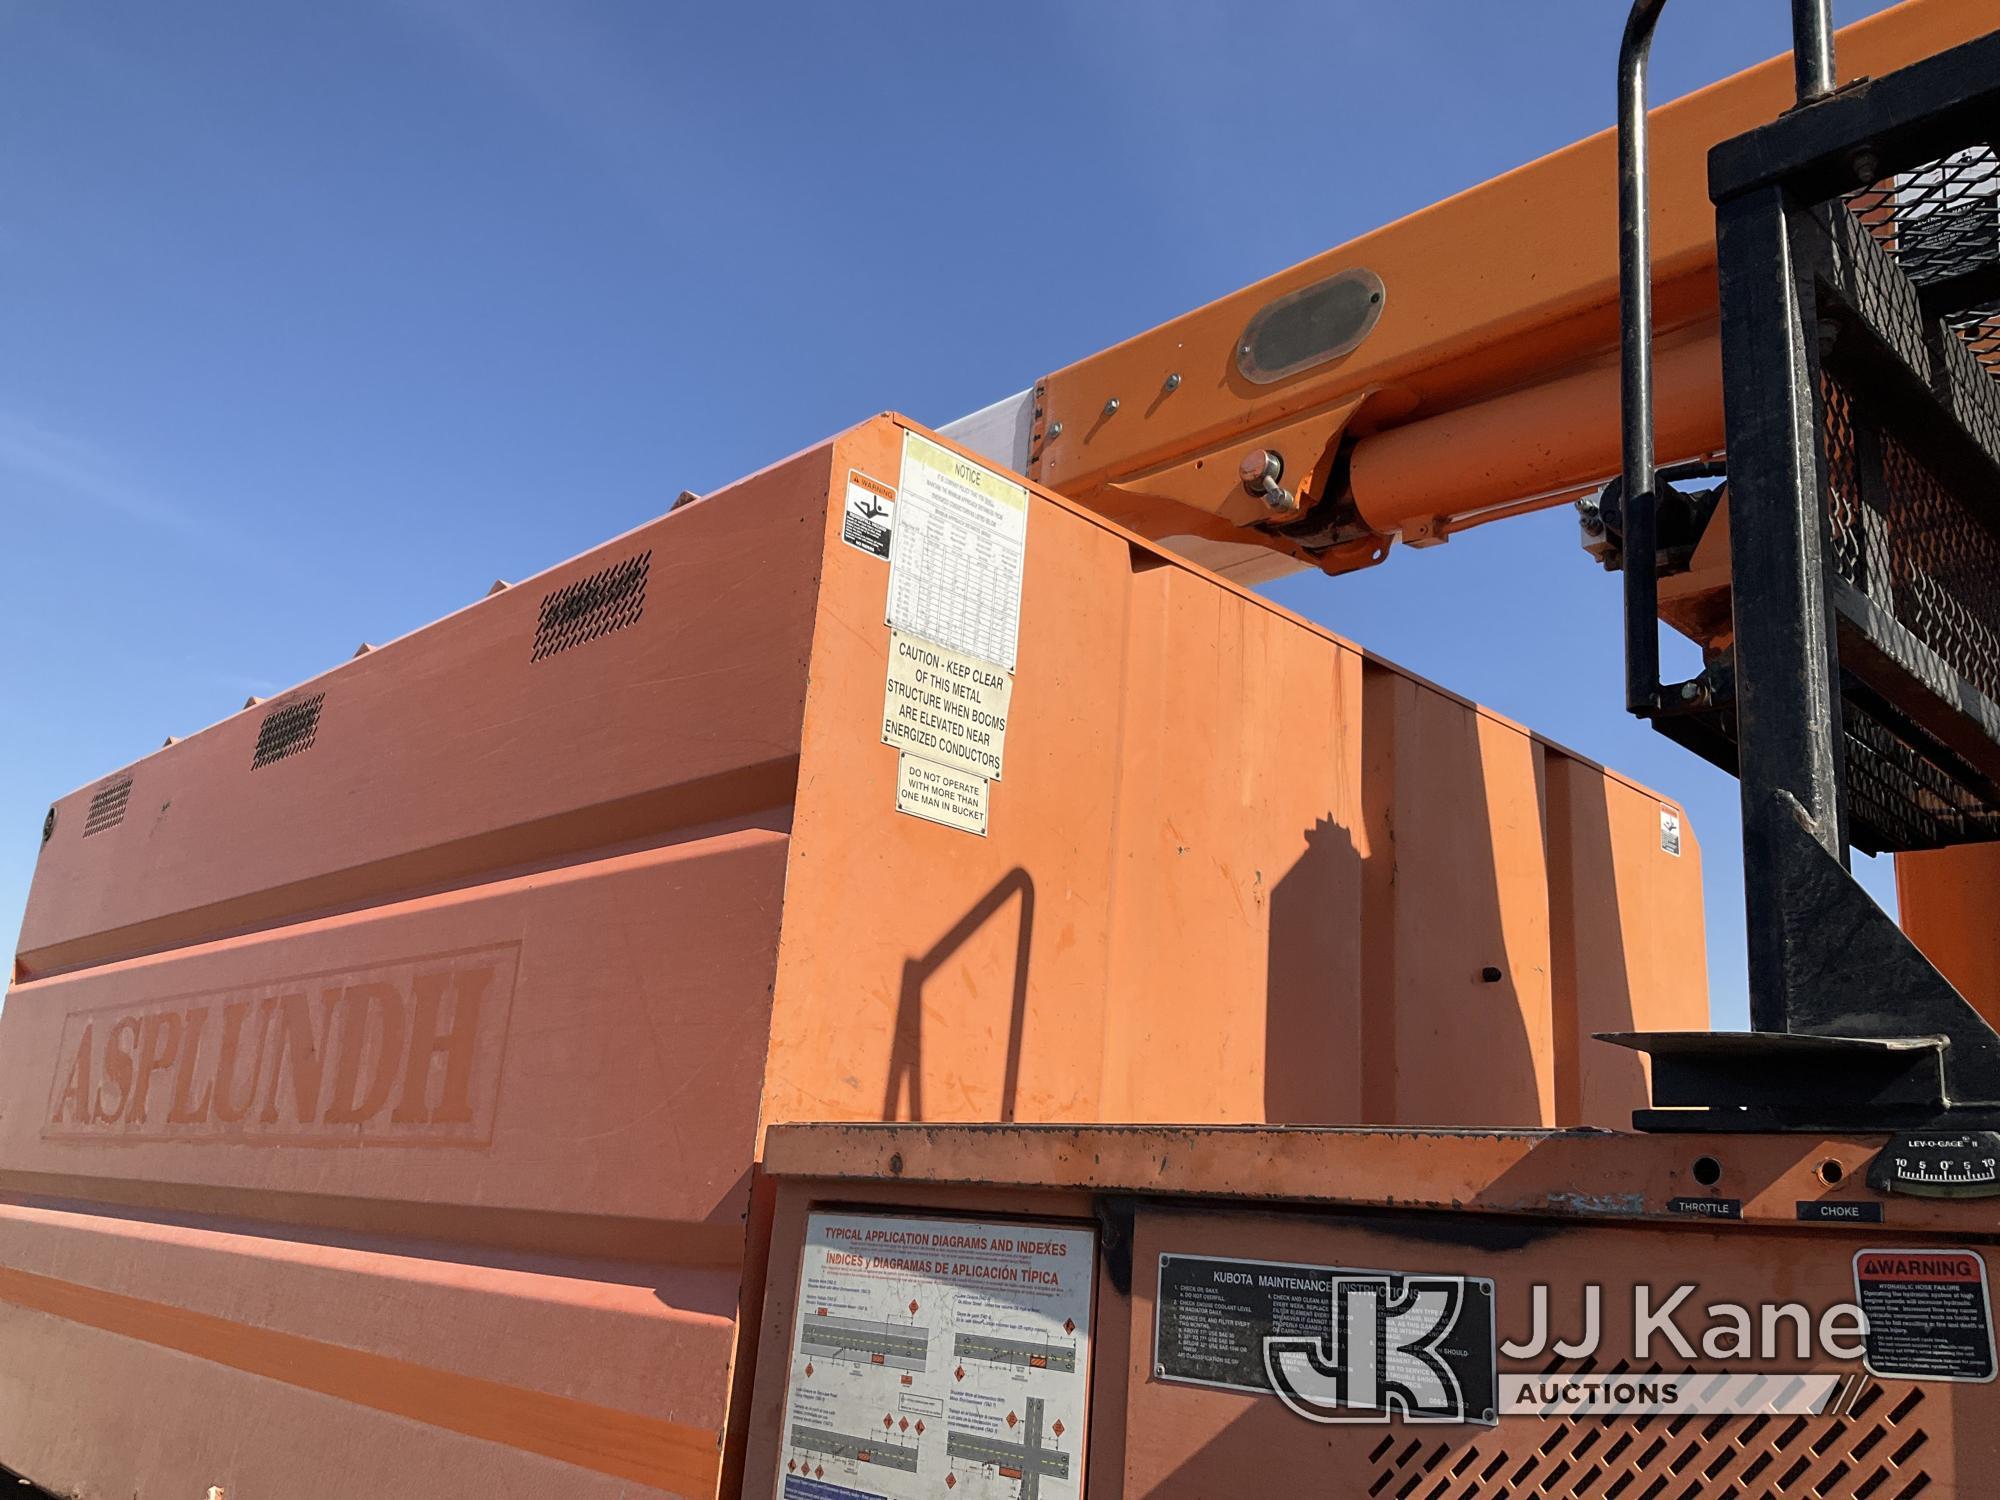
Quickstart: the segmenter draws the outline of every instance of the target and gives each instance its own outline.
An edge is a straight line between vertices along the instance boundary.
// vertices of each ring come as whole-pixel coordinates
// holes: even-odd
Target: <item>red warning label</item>
[[[1905,1252],[1864,1252],[1857,1262],[1857,1277],[1867,1280],[1890,1281],[1947,1281],[1984,1283],[1983,1264],[1979,1257],[1971,1253],[1942,1255]]]
[[[847,544],[881,559],[888,559],[897,493],[895,488],[857,470],[850,470],[847,477],[842,525],[842,540]]]
[[[1854,1261],[1857,1301],[1867,1321],[1864,1365],[1875,1375],[1929,1381],[1991,1382],[1996,1372],[1993,1328],[1983,1259],[1976,1252],[1961,1250],[1878,1249],[1859,1252]]]

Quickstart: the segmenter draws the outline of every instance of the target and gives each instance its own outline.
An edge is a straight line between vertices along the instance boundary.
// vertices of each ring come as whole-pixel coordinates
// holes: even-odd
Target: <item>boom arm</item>
[[[1591,489],[1619,471],[1617,212],[1614,132],[1607,130],[1048,375],[1030,391],[955,425],[960,436],[1072,498],[1243,582],[1308,565],[1334,574],[1382,561],[1394,539],[1433,543],[1466,526],[1557,503]],[[1657,452],[1663,464],[1713,454],[1724,446],[1714,228],[1706,171],[1709,147],[1780,115],[1793,101],[1790,57],[1766,62],[1652,113]],[[1981,34],[1991,19],[1963,0],[1910,0],[1840,32],[1838,53],[1846,77],[1885,74]]]

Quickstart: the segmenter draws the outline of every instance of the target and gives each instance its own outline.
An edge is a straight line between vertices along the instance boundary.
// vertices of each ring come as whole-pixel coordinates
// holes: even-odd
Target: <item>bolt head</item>
[[[1172,392],[1178,389],[1183,381],[1180,373],[1171,373],[1163,383],[1163,389],[1168,392]]]
[[[1121,403],[1118,398],[1112,397],[1105,402],[1103,409],[1103,416],[1108,417],[1114,415],[1120,408]]]
[[[41,841],[45,844],[52,838],[56,825],[56,810],[52,805],[46,813],[41,832]]]
[[[1063,430],[1063,423],[1059,420],[1050,424],[1047,434],[1048,438],[1052,439],[1060,436]]]
[[[1283,458],[1271,450],[1259,448],[1246,453],[1239,464],[1239,476],[1246,487],[1260,491],[1266,484],[1276,482],[1283,474]]]

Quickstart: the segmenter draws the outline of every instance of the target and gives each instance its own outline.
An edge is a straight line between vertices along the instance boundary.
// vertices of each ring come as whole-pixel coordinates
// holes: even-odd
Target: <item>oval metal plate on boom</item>
[[[1271,301],[1253,315],[1237,344],[1237,365],[1241,375],[1255,384],[1269,384],[1354,351],[1372,331],[1385,303],[1385,287],[1380,277],[1366,268],[1352,268]]]

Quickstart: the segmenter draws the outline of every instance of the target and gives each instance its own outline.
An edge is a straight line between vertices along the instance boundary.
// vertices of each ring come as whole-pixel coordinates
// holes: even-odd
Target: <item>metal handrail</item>
[[[1626,693],[1628,712],[1650,717],[1662,704],[1659,676],[1656,475],[1653,411],[1653,338],[1648,165],[1647,70],[1654,33],[1666,0],[1634,0],[1621,39],[1618,72],[1619,244],[1621,355],[1621,425]],[[1833,92],[1835,77],[1831,0],[1792,0],[1795,78],[1799,104],[1809,104]]]
[[[1834,50],[1830,0],[1792,0],[1796,92],[1799,104],[1807,104],[1831,94],[1836,87]]]
[[[1626,696],[1629,713],[1651,715],[1660,702],[1657,565],[1657,508],[1653,409],[1652,306],[1647,137],[1647,67],[1656,24],[1667,0],[1634,0],[1621,40],[1618,77],[1619,211],[1623,591],[1626,629]]]

